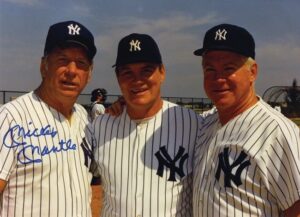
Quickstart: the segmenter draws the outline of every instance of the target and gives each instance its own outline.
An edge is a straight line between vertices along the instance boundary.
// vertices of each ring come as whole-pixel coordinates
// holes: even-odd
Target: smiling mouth
[[[229,93],[229,89],[226,89],[222,90],[215,90],[212,92],[216,95],[221,95],[222,96]]]
[[[229,89],[223,89],[221,90],[214,90],[213,92],[217,93],[221,93],[229,91]]]
[[[67,81],[63,81],[61,82],[63,86],[68,87],[69,87],[73,88],[77,86],[76,83]]]
[[[133,89],[132,88],[131,93],[136,94],[141,94],[145,92],[147,90],[145,89]]]

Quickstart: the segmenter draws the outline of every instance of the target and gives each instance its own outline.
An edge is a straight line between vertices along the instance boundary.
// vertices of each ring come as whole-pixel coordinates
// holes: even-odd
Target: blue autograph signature
[[[14,125],[4,134],[3,141],[4,146],[8,148],[14,148],[23,147],[18,149],[17,158],[19,162],[23,164],[36,163],[42,163],[42,157],[49,154],[54,153],[62,152],[63,151],[76,150],[76,144],[73,143],[71,139],[65,141],[60,139],[58,146],[49,147],[47,146],[41,147],[33,144],[29,144],[25,141],[27,138],[36,137],[49,136],[53,138],[59,133],[52,127],[49,124],[39,129],[35,127],[33,130],[27,129],[19,125]],[[32,122],[29,122],[27,126],[32,125]],[[39,157],[33,157],[37,155]]]

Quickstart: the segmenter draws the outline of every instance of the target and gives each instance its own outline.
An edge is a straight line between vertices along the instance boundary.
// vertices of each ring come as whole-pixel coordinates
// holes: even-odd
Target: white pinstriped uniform
[[[137,216],[150,217],[169,217],[173,216],[184,217],[192,216],[192,172],[193,156],[196,139],[201,120],[201,117],[193,111],[176,105],[164,100],[162,109],[152,118],[139,124],[131,120],[127,114],[125,109],[119,117],[110,116],[106,114],[98,117],[93,123],[93,128],[95,151],[95,159],[98,165],[105,194],[103,201],[102,213],[102,217],[114,216],[131,217]],[[158,163],[160,159],[164,159],[170,163],[172,158],[175,162],[175,166],[178,170],[172,175],[173,167]],[[175,161],[175,156],[179,157]],[[184,173],[179,175],[180,171]]]
[[[95,102],[93,103],[92,103],[90,115],[91,116],[91,120],[93,120],[98,116],[96,115],[101,115],[105,113],[105,109],[104,105],[96,102]]]
[[[213,114],[205,119],[199,143],[196,148],[195,157],[193,195],[193,208],[195,217],[246,217],[250,216],[263,217],[276,217],[281,216],[283,210],[287,209],[300,199],[300,147],[299,128],[293,123],[260,99],[255,105],[233,119],[223,126],[220,125],[217,114]]]
[[[0,217],[25,217],[29,216],[34,217],[84,217],[91,216],[90,204],[91,198],[91,193],[90,184],[92,176],[88,168],[91,161],[86,156],[81,145],[84,137],[84,131],[87,124],[87,113],[82,106],[75,104],[73,110],[72,125],[62,115],[39,99],[32,91],[5,105],[0,108],[0,179],[8,181],[3,193],[2,209],[0,211]]]

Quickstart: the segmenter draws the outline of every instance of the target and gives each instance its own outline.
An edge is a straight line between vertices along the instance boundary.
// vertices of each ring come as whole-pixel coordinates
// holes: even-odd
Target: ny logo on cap
[[[215,40],[226,40],[226,36],[227,32],[225,29],[221,30],[222,29],[219,29],[216,31]]]
[[[135,40],[131,40],[130,43],[130,52],[135,51],[140,51],[141,50],[140,45],[140,41],[138,40],[133,41]]]
[[[80,34],[79,30],[80,32],[80,27],[76,24],[74,27],[73,24],[71,24],[68,26],[69,32],[69,34],[72,35],[78,35]]]

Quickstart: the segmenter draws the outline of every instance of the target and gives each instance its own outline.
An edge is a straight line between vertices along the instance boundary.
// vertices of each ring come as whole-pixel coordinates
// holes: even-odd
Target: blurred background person
[[[90,109],[90,116],[92,122],[97,116],[105,113],[105,106],[103,105],[105,102],[107,97],[107,93],[106,89],[102,88],[96,88],[98,89],[94,89],[91,94],[91,101],[92,103]]]

